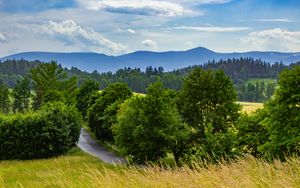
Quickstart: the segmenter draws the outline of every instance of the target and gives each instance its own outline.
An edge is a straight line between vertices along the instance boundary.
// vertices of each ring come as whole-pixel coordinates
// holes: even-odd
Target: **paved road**
[[[108,151],[102,146],[95,141],[86,130],[82,128],[81,131],[80,138],[77,145],[79,148],[85,152],[90,154],[102,160],[103,162],[111,164],[126,164],[126,160],[124,158],[116,156],[116,155]]]

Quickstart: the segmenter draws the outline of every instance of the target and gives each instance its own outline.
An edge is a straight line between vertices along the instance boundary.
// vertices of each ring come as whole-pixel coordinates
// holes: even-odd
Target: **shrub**
[[[4,116],[0,117],[0,160],[15,159],[27,159],[48,158],[54,156],[60,155],[68,151],[78,141],[82,122],[80,114],[76,111],[74,107],[65,106],[63,103],[49,103],[41,108],[42,109],[35,113],[21,114],[10,116]]]

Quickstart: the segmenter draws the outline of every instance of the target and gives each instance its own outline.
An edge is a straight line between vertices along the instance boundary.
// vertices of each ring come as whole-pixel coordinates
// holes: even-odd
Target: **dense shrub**
[[[49,103],[41,108],[42,109],[35,113],[31,114],[20,114],[12,116],[0,116],[0,160],[15,159],[27,159],[46,158],[62,154],[68,151],[78,141],[82,122],[80,114],[76,111],[74,107],[66,106],[61,103]]]

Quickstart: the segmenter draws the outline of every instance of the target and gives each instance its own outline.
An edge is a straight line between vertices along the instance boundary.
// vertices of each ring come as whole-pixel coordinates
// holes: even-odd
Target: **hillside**
[[[295,62],[300,61],[300,53],[291,53],[269,52],[257,52],[235,53],[218,53],[205,48],[200,47],[185,51],[152,52],[150,51],[139,51],[119,56],[108,56],[104,54],[90,53],[79,53],[81,52],[72,53],[39,52],[27,52],[16,54],[1,58],[0,59],[2,61],[9,59],[25,59],[31,61],[37,60],[47,62],[54,60],[58,62],[63,66],[68,68],[75,67],[79,68],[79,69],[91,72],[95,70],[99,72],[117,71],[117,70],[125,67],[138,68],[144,69],[149,66],[156,67],[162,66],[167,71],[195,65],[203,64],[211,60],[230,59],[244,57],[249,57],[272,63],[277,62],[282,62],[285,64],[289,64]]]

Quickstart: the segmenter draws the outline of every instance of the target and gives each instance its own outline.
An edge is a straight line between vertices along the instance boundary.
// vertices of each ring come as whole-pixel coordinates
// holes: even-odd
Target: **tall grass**
[[[290,158],[285,162],[275,161],[271,163],[251,157],[240,159],[234,162],[226,163],[221,163],[214,165],[203,165],[199,163],[192,169],[188,167],[172,168],[163,168],[156,166],[150,166],[142,168],[133,166],[127,167],[117,167],[105,165],[93,157],[80,153],[80,154],[52,159],[46,160],[28,161],[0,162],[0,187],[84,187],[109,187],[128,187],[132,188],[139,187],[204,187],[252,187],[300,187],[300,158]]]

